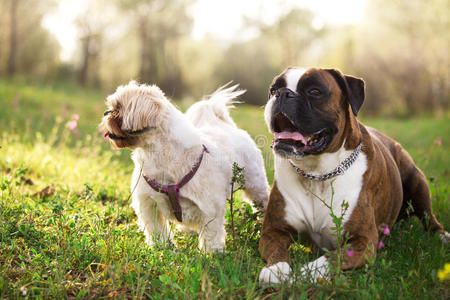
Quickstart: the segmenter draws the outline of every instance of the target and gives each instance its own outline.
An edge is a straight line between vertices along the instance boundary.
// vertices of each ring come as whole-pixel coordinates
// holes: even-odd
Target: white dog
[[[257,205],[266,207],[268,200],[268,186],[261,153],[249,135],[244,131],[238,128],[229,115],[228,108],[233,104],[233,100],[245,92],[232,87],[218,89],[210,98],[196,103],[184,114],[177,109],[157,86],[140,85],[133,81],[127,85],[118,87],[115,93],[107,98],[106,103],[109,108],[105,113],[100,127],[105,130],[105,135],[113,146],[120,148],[126,147],[133,150],[132,156],[135,166],[132,178],[132,205],[138,217],[138,224],[145,234],[147,243],[152,246],[155,239],[171,241],[171,231],[169,227],[169,220],[199,233],[199,247],[208,251],[223,251],[226,233],[224,228],[226,207],[226,200],[230,195],[230,188],[233,161],[244,168],[246,195]]]

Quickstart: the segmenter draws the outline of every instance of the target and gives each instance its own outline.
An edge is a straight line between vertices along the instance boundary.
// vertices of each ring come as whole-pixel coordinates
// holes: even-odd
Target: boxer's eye
[[[314,89],[309,90],[308,93],[309,94],[313,96],[320,96],[322,94],[320,90],[316,88],[312,88]]]

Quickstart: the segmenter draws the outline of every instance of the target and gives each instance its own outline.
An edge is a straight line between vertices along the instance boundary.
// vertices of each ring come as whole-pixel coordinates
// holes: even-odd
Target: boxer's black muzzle
[[[337,115],[331,111],[327,111],[327,103],[321,100],[311,99],[306,95],[291,90],[291,89],[283,87],[276,91],[271,114],[271,128],[274,133],[274,138],[272,146],[276,153],[286,157],[291,156],[302,156],[310,154],[318,154],[326,150],[327,147],[337,132],[337,128],[335,122]]]

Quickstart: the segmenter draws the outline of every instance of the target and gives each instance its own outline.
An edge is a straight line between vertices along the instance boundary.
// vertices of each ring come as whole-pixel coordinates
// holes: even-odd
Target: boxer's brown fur
[[[444,228],[437,220],[432,211],[430,193],[425,176],[415,165],[409,154],[404,150],[400,144],[372,128],[367,128],[357,120],[343,88],[346,78],[338,70],[310,69],[301,77],[314,77],[326,85],[331,92],[327,105],[319,108],[324,110],[324,114],[334,114],[340,116],[335,124],[339,130],[324,152],[336,152],[345,141],[344,147],[348,150],[353,150],[362,142],[362,152],[366,155],[368,168],[363,177],[363,183],[356,206],[351,213],[350,217],[344,225],[344,229],[349,237],[348,244],[354,252],[353,256],[342,255],[345,259],[341,269],[351,269],[360,267],[370,259],[375,256],[380,232],[386,225],[391,226],[398,218],[406,215],[405,210],[410,200],[415,214],[421,219],[425,227],[432,232],[445,233]],[[263,225],[259,247],[260,253],[267,262],[268,266],[281,262],[290,262],[288,251],[289,245],[300,234],[285,221],[285,201],[277,186],[277,182],[274,182]],[[277,77],[273,82],[284,82]],[[297,180],[308,180],[299,176]],[[425,215],[429,216],[425,223]],[[348,86],[344,88],[353,88]]]
[[[259,247],[260,252],[269,265],[282,261],[290,262],[288,250],[290,243],[296,239],[297,235],[296,230],[286,223],[284,218],[285,216],[285,203],[283,197],[279,191],[276,182],[274,182],[270,195],[268,207],[265,214]]]

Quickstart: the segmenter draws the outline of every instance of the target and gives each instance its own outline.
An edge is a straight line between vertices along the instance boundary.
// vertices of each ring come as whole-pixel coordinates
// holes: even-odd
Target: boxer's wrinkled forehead
[[[322,94],[329,95],[332,90],[336,90],[340,89],[340,88],[333,76],[329,73],[327,69],[313,68],[304,68],[290,67],[284,71],[273,80],[270,90],[269,97],[277,90],[285,87],[289,89],[298,93],[305,89],[316,88],[320,90]]]
[[[271,92],[281,88],[287,87],[293,91],[297,91],[296,87],[299,80],[305,72],[307,70],[304,68],[288,68],[280,74],[273,79],[270,90],[271,90]]]
[[[283,76],[285,80],[286,84],[285,88],[288,88],[293,91],[297,91],[298,89],[298,84],[300,80],[307,70],[306,68],[289,68],[284,72]]]
[[[310,86],[314,86],[322,88],[327,89],[339,88],[336,82],[333,78],[329,73],[322,69],[314,68],[288,68],[282,73],[274,79],[272,86],[278,88],[284,87],[288,88],[293,91],[298,92],[303,88]]]

